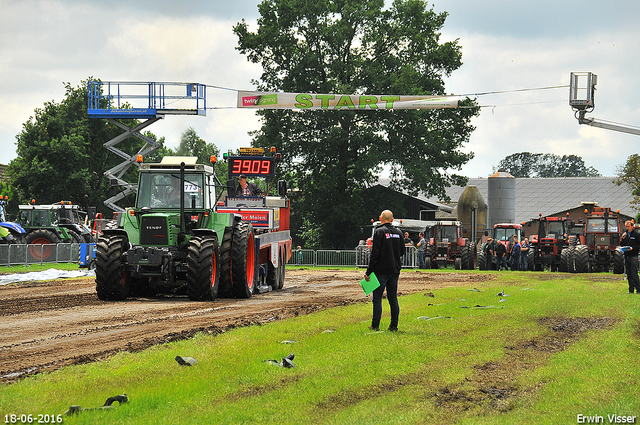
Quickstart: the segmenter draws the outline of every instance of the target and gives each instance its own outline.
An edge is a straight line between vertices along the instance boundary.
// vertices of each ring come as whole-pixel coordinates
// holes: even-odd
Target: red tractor
[[[613,213],[610,208],[599,207],[595,206],[591,212],[585,208],[586,220],[584,226],[584,232],[575,239],[576,243],[571,251],[569,271],[578,273],[599,272],[608,272],[612,270],[614,274],[622,274],[624,270],[624,256],[619,247],[620,233],[622,226],[619,215],[619,211]]]
[[[476,258],[475,245],[468,239],[462,237],[463,229],[460,222],[456,221],[435,221],[425,229],[424,234],[428,244],[425,251],[425,268],[432,268],[445,267],[451,263],[457,271],[464,269],[470,270],[475,269]]]
[[[519,241],[523,240],[525,234],[523,226],[521,224],[511,223],[499,223],[494,225],[492,236],[494,241],[502,241],[508,252],[513,241],[513,237],[515,234]],[[487,264],[487,260],[484,252],[482,250],[478,255],[478,268],[481,270],[492,270],[492,264]],[[489,235],[485,231],[485,235]]]
[[[533,234],[530,239],[530,247],[528,257],[528,270],[542,271],[549,268],[551,272],[561,271],[567,271],[568,257],[568,251],[565,250],[568,246],[568,229],[573,222],[566,217],[553,217],[555,216],[543,217],[541,213],[539,218],[533,221],[538,223],[538,230],[537,234]],[[529,222],[529,227],[533,224]]]

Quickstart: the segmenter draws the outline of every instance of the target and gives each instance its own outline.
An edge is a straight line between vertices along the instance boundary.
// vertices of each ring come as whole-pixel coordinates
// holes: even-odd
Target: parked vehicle
[[[519,241],[523,241],[525,234],[522,224],[512,223],[499,223],[494,225],[491,236],[494,241],[503,241],[508,252],[513,240],[513,236],[516,235]],[[487,264],[487,260],[484,252],[480,249],[477,262],[479,270],[492,270],[492,264]]]
[[[62,243],[91,243],[95,241],[88,226],[84,224],[86,215],[80,208],[69,201],[62,201],[56,204],[44,205],[36,205],[34,200],[30,205],[19,205],[18,223],[26,230],[25,243],[33,245],[56,245]],[[47,247],[43,249],[30,249],[31,255],[39,259],[47,260],[53,252],[53,247]]]
[[[467,269],[475,269],[476,259],[475,245],[466,238],[462,237],[463,229],[459,221],[443,220],[434,222],[427,226],[424,232],[425,238],[428,242],[425,252],[425,268],[434,268],[445,267],[452,264],[456,270]]]
[[[25,243],[24,237],[25,239],[26,231],[19,223],[7,221],[6,209],[8,202],[8,198],[6,195],[5,198],[0,200],[0,243],[4,244]]]
[[[568,228],[573,222],[566,217],[556,217],[554,216],[544,217],[540,213],[539,218],[529,223],[529,226],[537,226],[537,233],[527,232],[530,236],[530,247],[528,257],[528,270],[542,271],[548,269],[553,272],[558,271],[566,271],[567,263],[561,259],[566,258],[567,253],[565,252],[564,257],[562,253],[568,246]]]
[[[619,211],[614,212],[609,208],[594,206],[591,212],[585,208],[586,218],[583,229],[583,233],[576,238],[576,243],[571,251],[570,261],[572,266],[570,271],[578,273],[599,272],[608,272],[612,270],[614,274],[622,274],[624,270],[624,256],[619,246],[620,236],[623,225],[620,221]]]

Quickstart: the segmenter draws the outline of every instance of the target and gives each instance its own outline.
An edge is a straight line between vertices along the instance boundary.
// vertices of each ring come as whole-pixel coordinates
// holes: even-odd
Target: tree
[[[211,156],[219,156],[219,150],[216,145],[212,143],[208,143],[197,135],[196,131],[191,126],[181,134],[180,142],[178,147],[175,152],[175,155],[182,156],[197,156],[197,163],[204,164],[209,164]]]
[[[617,178],[613,181],[618,185],[627,184],[630,188],[633,198],[631,202],[632,207],[640,212],[640,155],[634,154],[627,158],[627,160],[624,165],[617,167]],[[636,217],[640,219],[640,214]]]
[[[24,124],[21,133],[16,136],[17,157],[9,163],[8,170],[12,184],[19,194],[21,204],[33,199],[40,204],[48,204],[64,200],[68,200],[83,206],[95,206],[104,213],[112,213],[102,204],[109,194],[109,181],[103,174],[107,170],[120,163],[121,159],[104,148],[103,144],[122,133],[121,129],[105,120],[89,118],[87,112],[87,84],[83,81],[79,87],[73,88],[69,83],[65,83],[65,97],[61,103],[46,102],[43,108],[37,108],[31,118]],[[135,137],[129,137],[117,147],[125,152],[136,152],[144,143]],[[136,171],[132,168],[124,178],[128,181],[136,181]],[[125,124],[135,126],[136,120],[122,120]],[[144,135],[156,138],[150,132]]]
[[[601,175],[594,167],[586,167],[582,158],[575,155],[564,155],[561,157],[558,155],[537,153],[533,154],[529,152],[521,152],[510,155],[501,160],[497,167],[493,167],[494,171],[501,170],[507,171],[516,178],[547,177],[596,177]]]
[[[470,124],[470,118],[479,112],[475,103],[467,100],[462,108],[452,110],[352,111],[308,111],[266,110],[258,112],[263,122],[261,129],[254,133],[253,145],[257,147],[275,146],[284,155],[280,168],[299,189],[291,221],[304,227],[304,235],[318,247],[353,247],[359,237],[357,229],[368,219],[362,212],[367,203],[366,189],[376,183],[383,166],[390,168],[391,187],[414,195],[420,192],[446,199],[446,186],[466,184],[467,179],[448,170],[457,170],[473,157],[473,153],[464,153],[460,150],[474,128]],[[461,46],[455,41],[440,43],[440,31],[447,16],[446,12],[436,13],[422,0],[396,0],[388,10],[383,10],[384,0],[329,0],[318,2],[295,0],[264,0],[259,6],[260,16],[256,32],[251,32],[244,20],[233,28],[239,40],[238,50],[264,69],[259,82],[255,82],[259,90],[314,93],[377,94],[445,94],[443,77],[461,66]],[[394,209],[392,205],[379,205],[380,209]]]
[[[170,148],[167,152],[168,155],[187,156],[193,156],[197,157],[197,163],[209,165],[211,156],[215,156],[217,160],[215,166],[215,172],[218,177],[224,184],[227,174],[227,166],[220,157],[220,149],[213,143],[208,143],[203,139],[198,136],[196,130],[189,126],[181,135],[180,142],[178,148],[173,152]]]

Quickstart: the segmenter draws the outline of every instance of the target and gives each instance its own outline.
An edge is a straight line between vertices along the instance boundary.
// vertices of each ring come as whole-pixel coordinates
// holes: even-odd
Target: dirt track
[[[367,301],[358,283],[364,271],[331,271],[287,270],[284,289],[278,291],[257,295],[248,300],[218,299],[213,302],[193,302],[182,296],[130,299],[125,302],[103,302],[96,297],[94,278],[15,284],[0,287],[0,381],[7,383],[28,375],[69,365],[97,361],[122,350],[137,351],[153,345],[189,337],[198,332],[218,333],[231,328],[283,319],[333,307]],[[452,286],[472,285],[487,279],[487,275],[452,273],[402,273],[399,284],[400,295]]]

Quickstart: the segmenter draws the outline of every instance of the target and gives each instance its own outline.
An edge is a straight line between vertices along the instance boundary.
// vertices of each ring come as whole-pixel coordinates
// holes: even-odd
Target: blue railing
[[[206,86],[198,83],[152,82],[115,82],[89,81],[87,86],[88,94],[88,115],[92,118],[124,118],[131,119],[154,118],[158,115],[172,114],[177,115],[206,115]]]

